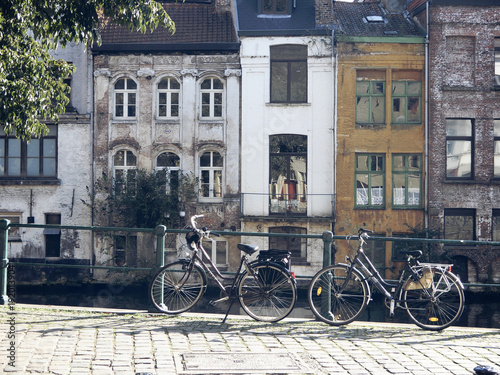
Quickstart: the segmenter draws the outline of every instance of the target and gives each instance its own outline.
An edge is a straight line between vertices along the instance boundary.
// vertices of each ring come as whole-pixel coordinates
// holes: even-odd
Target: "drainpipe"
[[[90,123],[90,158],[91,156],[90,165],[90,177],[91,209],[91,225],[93,228],[95,219],[94,210],[94,197],[95,193],[94,186],[94,168],[95,158],[94,141],[95,131],[94,100],[95,93],[94,86],[94,55],[89,46],[88,45],[90,58],[89,59],[89,67],[90,71],[89,78],[90,87],[88,89],[89,96]],[[91,230],[91,244],[90,248],[91,252],[89,261],[93,266],[93,261],[95,253],[95,232]],[[94,270],[95,269],[91,268],[90,273],[93,277]]]
[[[424,182],[425,195],[424,196],[424,227],[427,228],[429,227],[429,198],[428,200],[429,192],[429,125],[430,127],[429,120],[429,17],[429,0],[426,0],[426,26],[425,49],[425,118],[425,149],[424,153],[426,170]]]
[[[333,126],[333,192],[333,201],[332,208],[334,219],[331,229],[334,234],[334,224],[336,220],[336,192],[337,188],[336,181],[337,181],[336,177],[337,149],[337,85],[337,78],[336,80],[338,69],[338,57],[336,53],[335,44],[335,30],[336,29],[332,28],[332,67],[333,71],[332,73],[333,77],[332,81],[333,91],[333,105],[334,107],[332,112],[333,120],[332,122]]]

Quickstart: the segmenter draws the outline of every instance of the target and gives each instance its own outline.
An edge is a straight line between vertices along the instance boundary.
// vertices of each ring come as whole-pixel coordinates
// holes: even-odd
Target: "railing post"
[[[10,221],[6,219],[0,219],[0,245],[1,253],[0,278],[0,290],[1,294],[0,298],[0,302],[3,306],[8,304],[7,286],[8,264],[9,263],[8,256],[8,229]]]
[[[331,247],[333,240],[333,233],[330,231],[324,231],[322,236],[323,238],[323,245],[324,243],[323,252],[323,267],[326,267],[331,265]]]
[[[162,225],[158,225],[155,230],[155,233],[157,237],[156,246],[156,266],[159,267],[163,267],[164,265],[165,246],[165,242],[166,226]]]

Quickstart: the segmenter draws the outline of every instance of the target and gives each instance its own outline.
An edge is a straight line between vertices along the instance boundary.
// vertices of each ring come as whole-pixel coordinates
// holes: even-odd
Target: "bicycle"
[[[420,263],[418,260],[422,254],[421,250],[401,251],[406,257],[406,264],[397,282],[388,282],[383,279],[363,250],[363,246],[372,231],[360,228],[357,235],[346,236],[346,239],[351,250],[353,250],[350,241],[352,237],[357,237],[359,243],[355,256],[351,259],[351,255],[346,257],[347,264],[337,264],[326,267],[319,271],[313,278],[308,289],[308,301],[313,314],[320,320],[331,325],[338,326],[348,324],[360,317],[370,301],[372,292],[369,283],[382,293],[386,297],[384,302],[390,313],[390,317],[394,316],[395,308],[401,308],[406,310],[411,320],[418,326],[424,329],[438,331],[447,328],[459,319],[464,309],[465,298],[463,285],[458,277],[451,272],[452,265],[446,264]]]
[[[208,239],[210,234],[219,235],[204,228],[200,229],[196,228],[196,220],[204,215],[196,215],[191,217],[192,228],[186,235],[187,244],[191,253],[187,259],[180,259],[163,267],[156,273],[150,286],[150,297],[152,302],[157,309],[168,314],[177,314],[187,311],[200,301],[207,288],[207,275],[214,280],[221,291],[221,298],[209,303],[213,305],[223,301],[232,300],[222,323],[224,323],[235,300],[238,299],[243,310],[255,320],[269,322],[276,322],[288,316],[295,304],[297,297],[297,290],[295,276],[290,269],[290,252],[283,250],[270,250],[260,251],[256,260],[250,261],[249,256],[258,251],[258,246],[245,244],[238,244],[237,248],[243,252],[238,270],[234,277],[224,277],[211,259],[202,244],[202,239]],[[229,281],[229,285],[222,284]]]

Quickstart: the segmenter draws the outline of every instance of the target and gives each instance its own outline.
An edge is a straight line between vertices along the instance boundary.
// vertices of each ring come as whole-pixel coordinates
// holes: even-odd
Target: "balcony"
[[[261,216],[284,217],[326,217],[333,218],[335,210],[335,194],[280,194],[280,195],[265,193],[241,193],[240,201],[241,216]]]

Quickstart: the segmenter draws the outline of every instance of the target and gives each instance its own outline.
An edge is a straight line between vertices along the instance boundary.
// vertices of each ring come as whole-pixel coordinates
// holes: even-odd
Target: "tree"
[[[134,31],[145,32],[160,27],[165,27],[174,33],[175,25],[161,5],[153,0],[3,0],[0,4],[0,123],[7,134],[13,133],[17,137],[27,141],[33,136],[39,136],[48,132],[43,120],[57,121],[58,114],[63,113],[68,102],[69,87],[63,81],[72,74],[74,67],[65,61],[54,59],[49,52],[72,41],[83,43],[87,46],[100,42],[99,30],[105,22],[111,22],[125,26]]]

